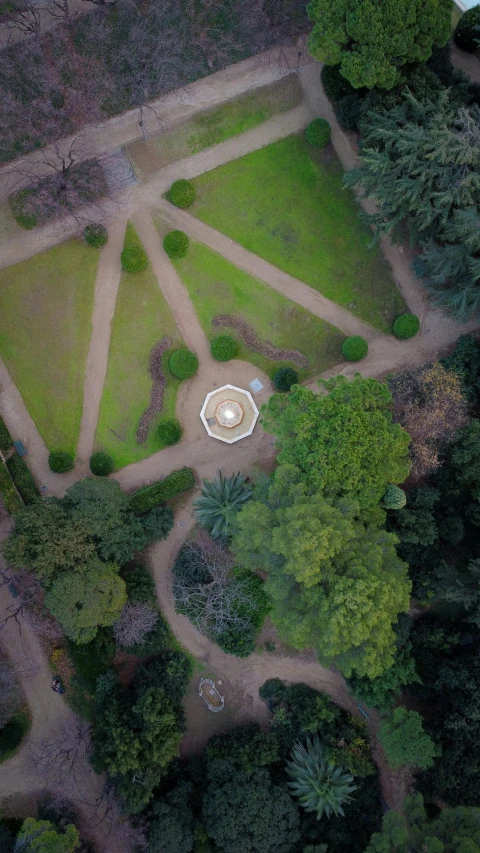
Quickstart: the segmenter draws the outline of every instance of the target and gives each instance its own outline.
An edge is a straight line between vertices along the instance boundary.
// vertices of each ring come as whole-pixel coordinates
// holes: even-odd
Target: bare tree
[[[11,4],[13,8],[4,16],[0,25],[0,29],[6,32],[16,31],[28,36],[38,36],[41,31],[41,18],[39,5],[32,0],[10,0]]]
[[[141,644],[144,640],[146,636],[155,626],[158,620],[158,613],[152,606],[145,602],[127,602],[123,609],[117,622],[114,623],[113,629],[117,647],[129,647]]]
[[[60,790],[65,795],[72,799],[84,802],[88,801],[88,785],[85,787],[85,767],[88,774],[93,772],[88,762],[88,758],[90,750],[90,729],[88,723],[73,715],[68,721],[56,729],[54,733],[41,739],[30,746],[27,762],[29,776],[40,785],[42,789]]]

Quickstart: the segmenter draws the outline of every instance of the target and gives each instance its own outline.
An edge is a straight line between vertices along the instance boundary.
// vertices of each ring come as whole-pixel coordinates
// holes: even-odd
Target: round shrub
[[[225,335],[219,335],[211,341],[211,353],[213,358],[221,362],[226,362],[236,357],[238,350],[238,344],[231,336]]]
[[[459,20],[454,32],[454,41],[459,48],[465,51],[472,53],[478,49],[478,43],[480,40],[480,30],[476,28],[480,27],[480,5],[477,5],[463,13]]]
[[[71,453],[63,451],[53,451],[49,456],[48,463],[51,471],[57,473],[65,473],[71,471],[74,466],[74,458]]]
[[[329,142],[331,134],[331,129],[328,121],[322,118],[318,118],[309,123],[305,132],[306,138],[309,144],[315,147],[323,147]]]
[[[346,338],[342,346],[342,352],[345,358],[349,361],[358,361],[364,358],[368,352],[368,343],[362,336],[353,336]]]
[[[115,466],[113,458],[107,453],[102,451],[97,451],[90,458],[90,469],[93,474],[97,476],[105,476],[113,472]]]
[[[141,272],[147,268],[148,264],[148,258],[143,248],[139,246],[130,246],[123,249],[121,256],[121,264],[124,270],[131,273]]]
[[[169,366],[172,373],[178,378],[183,380],[193,377],[197,371],[199,363],[196,354],[187,349],[181,349],[174,352],[171,356],[169,362]]]
[[[420,319],[415,315],[409,313],[398,316],[394,323],[393,330],[397,338],[402,339],[407,339],[416,335],[420,327]]]
[[[387,487],[383,500],[383,506],[387,509],[397,510],[401,509],[405,506],[407,501],[405,492],[399,487],[393,484],[392,484]]]
[[[276,370],[272,377],[272,381],[277,391],[284,392],[290,391],[291,386],[298,383],[298,374],[293,368],[286,366],[288,367],[282,367]]]
[[[168,446],[174,445],[180,440],[182,433],[182,429],[180,423],[175,419],[169,419],[160,422],[157,428],[157,436],[159,440],[163,445]]]
[[[164,250],[169,257],[173,259],[177,259],[185,257],[188,249],[189,241],[188,236],[183,232],[179,230],[173,230],[166,234],[163,243]]]
[[[108,238],[108,231],[104,225],[93,223],[85,227],[83,231],[83,238],[87,244],[95,248],[99,248],[107,242]]]
[[[168,199],[171,203],[180,208],[185,208],[191,205],[195,199],[196,193],[194,185],[189,181],[185,179],[179,179],[172,184],[168,194]]]

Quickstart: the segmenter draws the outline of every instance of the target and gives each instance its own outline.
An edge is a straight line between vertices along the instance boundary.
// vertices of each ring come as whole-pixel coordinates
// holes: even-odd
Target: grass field
[[[0,271],[0,351],[33,419],[50,450],[60,449],[75,452],[82,412],[84,372],[90,338],[95,279],[98,262],[98,251],[78,241],[70,240],[30,259]]]
[[[190,212],[288,273],[301,280],[378,328],[390,332],[395,317],[406,310],[405,303],[396,288],[389,268],[378,247],[368,249],[373,233],[360,219],[358,205],[352,193],[342,187],[343,170],[331,146],[317,153],[301,136],[293,135],[195,178],[197,197]]]
[[[233,137],[257,126],[273,116],[287,111],[298,105],[302,98],[302,90],[296,74],[291,74],[274,83],[260,88],[225,103],[221,106],[201,113],[195,118],[168,132],[162,133],[148,139],[134,142],[127,146],[129,156],[140,175],[147,175],[169,164]]]
[[[153,421],[147,440],[141,445],[136,444],[136,433],[141,415],[148,406],[152,382],[148,370],[149,355],[153,345],[166,335],[171,339],[171,350],[183,345],[178,329],[155,276],[149,267],[143,272],[134,274],[123,272],[119,290],[113,323],[107,371],[96,434],[96,449],[105,450],[111,454],[118,468],[147,457],[162,447],[154,434],[160,418],[174,417],[176,395],[179,382],[168,370],[168,352],[164,355],[162,363],[168,379],[165,391],[162,411]]]
[[[178,273],[187,288],[204,331],[209,339],[219,334],[233,335],[239,343],[238,357],[252,362],[268,374],[272,374],[282,362],[274,361],[247,348],[240,336],[231,329],[214,329],[211,322],[214,315],[229,314],[245,319],[252,327],[262,341],[266,340],[283,349],[297,349],[310,360],[309,368],[298,370],[301,380],[321,372],[343,360],[341,346],[345,338],[342,333],[233,265],[212,250],[201,244],[191,242],[186,258],[174,262]]]

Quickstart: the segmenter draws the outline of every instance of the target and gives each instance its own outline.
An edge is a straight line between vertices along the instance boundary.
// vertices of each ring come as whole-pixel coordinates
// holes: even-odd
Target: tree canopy
[[[378,733],[378,738],[383,747],[389,765],[394,769],[404,765],[425,769],[431,767],[435,757],[438,753],[431,738],[423,728],[421,715],[415,711],[408,711],[404,706],[398,706],[390,715],[381,722]]]
[[[73,824],[68,824],[63,832],[58,831],[49,820],[39,820],[29,817],[23,823],[18,834],[15,850],[22,853],[74,853],[79,844],[79,833]]]

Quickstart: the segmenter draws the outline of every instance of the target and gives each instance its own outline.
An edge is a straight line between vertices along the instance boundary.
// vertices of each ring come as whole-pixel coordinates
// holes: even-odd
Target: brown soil
[[[262,342],[249,324],[244,319],[229,315],[217,315],[212,320],[212,325],[217,328],[220,327],[227,327],[232,328],[240,335],[247,346],[254,351],[259,353],[269,359],[276,361],[290,361],[300,368],[307,368],[309,363],[307,358],[300,352],[296,350],[281,349],[277,347],[269,341]]]
[[[149,406],[141,416],[137,432],[136,439],[137,443],[141,444],[147,439],[149,428],[154,417],[161,411],[163,404],[163,399],[166,382],[166,378],[163,370],[162,361],[163,356],[170,345],[170,339],[165,337],[155,344],[150,353],[149,360],[149,373],[152,379],[152,385]]]

